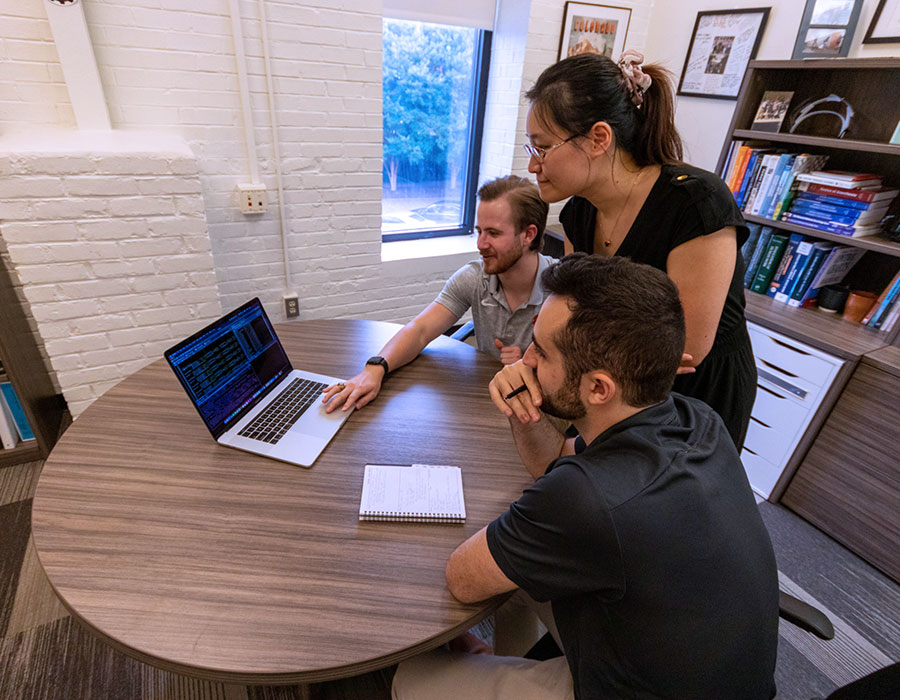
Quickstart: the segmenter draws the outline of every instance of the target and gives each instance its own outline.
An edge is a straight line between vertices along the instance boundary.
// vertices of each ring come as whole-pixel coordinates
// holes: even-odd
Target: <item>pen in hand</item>
[[[504,396],[504,401],[508,400],[517,395],[523,392],[528,388],[524,384],[513,390]]]

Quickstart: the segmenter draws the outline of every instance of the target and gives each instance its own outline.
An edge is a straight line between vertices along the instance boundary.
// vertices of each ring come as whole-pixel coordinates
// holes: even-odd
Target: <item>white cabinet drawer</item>
[[[791,398],[789,393],[764,381],[760,381],[757,387],[757,392],[751,415],[760,422],[769,426],[774,426],[783,432],[794,434],[803,426],[809,415],[809,407],[799,404]]]
[[[746,448],[741,452],[741,459],[753,490],[762,497],[768,498],[782,472],[782,467],[773,464]]]
[[[749,328],[753,350],[757,365],[774,369],[789,377],[800,379],[819,387],[829,383],[841,361],[815,349],[766,329],[750,324]]]
[[[744,446],[770,462],[784,466],[796,442],[797,430],[788,431],[780,430],[776,426],[763,423],[751,416],[745,440]]]

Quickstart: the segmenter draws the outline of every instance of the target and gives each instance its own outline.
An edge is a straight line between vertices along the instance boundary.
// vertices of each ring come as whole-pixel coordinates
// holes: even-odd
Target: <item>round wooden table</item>
[[[444,562],[456,546],[507,508],[530,482],[517,456],[506,419],[492,406],[486,388],[499,364],[466,344],[441,336],[413,363],[390,376],[375,402],[354,413],[310,470],[216,445],[168,366],[161,359],[126,379],[89,407],[66,432],[45,463],[33,503],[33,536],[39,558],[57,594],[75,617],[114,647],[151,665],[201,678],[245,684],[310,683],[351,676],[396,663],[449,640],[491,612],[499,601],[464,606],[451,596],[444,583]],[[357,519],[365,463],[409,464],[418,462],[461,466],[468,519],[464,525],[364,522]],[[381,322],[338,320],[281,324],[277,330],[295,367],[340,377],[352,377],[399,327]]]

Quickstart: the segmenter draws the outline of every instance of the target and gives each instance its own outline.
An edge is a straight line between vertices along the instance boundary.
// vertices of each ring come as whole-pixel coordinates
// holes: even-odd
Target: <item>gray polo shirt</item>
[[[505,346],[516,345],[524,352],[532,341],[533,323],[546,296],[540,282],[542,272],[555,260],[551,257],[539,254],[538,270],[530,298],[519,309],[511,310],[506,301],[498,276],[485,274],[482,259],[470,261],[454,273],[435,300],[459,318],[471,307],[477,346],[480,350],[490,354],[499,360],[500,354],[494,343],[495,338],[499,338]]]

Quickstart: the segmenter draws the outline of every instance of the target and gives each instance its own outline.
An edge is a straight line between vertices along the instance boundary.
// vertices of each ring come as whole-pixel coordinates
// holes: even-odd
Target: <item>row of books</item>
[[[34,434],[29,424],[15,391],[10,382],[0,382],[0,445],[5,449],[11,449],[15,447],[22,441],[35,440]]]
[[[744,286],[751,291],[769,296],[780,302],[797,307],[813,307],[820,288],[842,281],[847,272],[859,261],[865,251],[859,248],[810,239],[802,235],[776,231],[773,227],[750,224],[751,235],[741,249],[745,264]]]
[[[862,320],[863,324],[887,332],[891,330],[900,315],[900,303],[898,299],[900,295],[900,272],[899,270],[882,292],[868,313]]]
[[[870,235],[878,231],[881,220],[900,191],[883,186],[882,176],[875,174],[822,169],[827,161],[827,156],[794,153],[776,152],[770,147],[750,145],[734,141],[722,175],[733,193],[738,204],[745,213],[775,220],[782,220],[829,233],[851,237]]]

